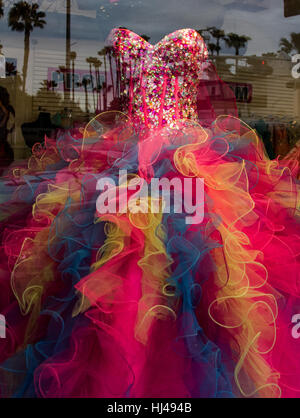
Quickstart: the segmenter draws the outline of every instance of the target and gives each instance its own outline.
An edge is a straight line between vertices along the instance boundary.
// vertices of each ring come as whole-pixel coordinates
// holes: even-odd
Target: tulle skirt
[[[173,128],[160,128],[134,133],[129,123],[118,123],[97,135],[86,130],[83,135],[75,131],[62,136],[56,143],[47,139],[44,146],[36,145],[28,162],[12,166],[1,180],[0,191],[1,201],[0,312],[6,319],[6,339],[0,339],[0,395],[5,397],[297,397],[300,393],[300,363],[292,318],[300,312],[300,259],[299,184],[287,162],[269,160],[256,133],[235,117],[223,116],[207,127],[185,121]],[[160,180],[166,199],[153,186]]]

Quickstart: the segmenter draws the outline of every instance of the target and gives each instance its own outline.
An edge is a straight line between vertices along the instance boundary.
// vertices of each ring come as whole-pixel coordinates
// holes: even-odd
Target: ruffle
[[[299,184],[285,161],[269,161],[256,132],[235,117],[219,116],[209,128],[183,120],[176,128],[162,128],[135,135],[128,121],[102,130],[101,136],[86,131],[61,138],[56,147],[46,141],[45,148],[35,148],[27,168],[14,168],[1,185],[7,201],[1,205],[3,223],[1,254],[1,312],[7,317],[7,340],[0,340],[1,380],[1,396],[85,397],[298,397],[300,368],[295,341],[291,333],[291,316],[297,312],[299,301]],[[171,199],[171,213],[150,213],[153,198],[148,195],[139,202],[149,213],[97,213],[97,181],[109,177],[118,184],[120,170],[127,171],[129,179],[148,186],[153,178],[192,180],[192,188],[183,187],[183,192],[190,202],[197,192],[197,178],[204,182],[203,218],[199,224],[186,224],[187,213],[174,213],[174,199]],[[126,183],[116,186],[114,203],[118,204]]]

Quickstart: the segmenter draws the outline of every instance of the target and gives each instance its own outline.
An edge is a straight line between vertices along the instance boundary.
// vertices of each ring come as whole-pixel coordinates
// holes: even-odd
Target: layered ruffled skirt
[[[63,137],[55,144],[47,140],[43,147],[36,146],[28,163],[13,167],[1,180],[0,193],[1,197],[0,312],[6,320],[6,338],[0,339],[0,393],[3,397],[298,397],[300,393],[299,341],[295,332],[295,317],[300,311],[300,252],[299,185],[291,170],[281,162],[269,160],[256,133],[234,117],[220,117],[208,128],[185,122],[175,128],[160,128],[137,135],[124,123],[112,127],[100,136],[73,133]],[[167,203],[152,187],[154,178],[167,188]],[[112,183],[108,190],[100,189],[107,179]]]

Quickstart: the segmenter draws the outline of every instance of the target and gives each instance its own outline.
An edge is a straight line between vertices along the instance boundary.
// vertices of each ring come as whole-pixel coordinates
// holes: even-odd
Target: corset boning
[[[206,47],[202,38],[195,30],[189,29],[179,30],[167,36],[154,46],[150,44],[136,34],[125,29],[115,29],[110,33],[109,41],[111,45],[124,81],[126,77],[126,93],[129,99],[128,112],[136,128],[149,128],[165,126],[175,127],[178,121],[185,119],[197,119],[197,88],[202,77],[208,55]],[[125,88],[125,84],[121,89]]]

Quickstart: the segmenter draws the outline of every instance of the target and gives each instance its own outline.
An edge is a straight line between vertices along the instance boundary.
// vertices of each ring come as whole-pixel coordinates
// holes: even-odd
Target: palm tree
[[[89,105],[88,94],[88,90],[87,88],[88,86],[91,82],[91,80],[87,78],[85,78],[82,80],[82,84],[84,88],[85,92],[85,102],[86,114],[89,115]]]
[[[229,48],[234,48],[236,57],[240,56],[239,55],[239,50],[242,48],[246,47],[248,41],[252,39],[251,38],[247,36],[243,35],[239,35],[235,33],[229,33],[224,37],[225,42]],[[235,74],[237,74],[238,62],[238,58],[236,58],[235,63]]]
[[[293,49],[299,53],[300,53],[300,33],[298,33],[292,32],[290,36],[291,37],[291,41],[293,45]]]
[[[101,87],[100,75],[100,71],[99,70],[102,64],[102,63],[96,56],[93,61],[94,69],[95,67],[96,82],[97,100],[97,109],[95,110],[101,110],[101,97],[100,93]]]
[[[106,48],[106,52],[108,56],[110,69],[111,85],[112,86],[113,100],[115,97],[115,92],[114,79],[113,72],[112,61],[112,57],[114,54],[114,49],[110,46],[108,46],[104,48]]]
[[[226,43],[229,48],[234,48],[235,50],[235,55],[238,56],[239,54],[239,50],[242,48],[246,47],[247,44],[250,39],[251,41],[251,38],[247,36],[243,35],[240,36],[240,35],[233,33],[229,33],[224,39]]]
[[[3,0],[0,0],[0,17],[1,19],[4,15],[4,13]],[[3,47],[3,46],[4,45],[0,44],[0,55]]]
[[[41,28],[41,29],[45,26],[46,22],[43,18],[46,16],[44,12],[38,11],[39,7],[37,3],[30,4],[25,1],[20,1],[14,4],[14,6],[10,9],[8,19],[8,24],[13,31],[24,32],[24,50],[23,73],[23,92],[25,92],[27,74],[28,68],[28,64],[30,49],[30,35],[34,28]]]
[[[212,27],[208,29],[209,33],[216,39],[216,46],[215,50],[216,50],[218,56],[221,49],[220,45],[220,41],[223,39],[225,39],[225,33],[224,31],[219,29],[215,27]]]
[[[291,53],[293,49],[293,45],[292,44],[289,40],[285,38],[281,38],[279,46],[281,47],[280,51],[282,51],[288,54],[290,54]]]
[[[102,87],[103,99],[103,104],[104,110],[107,110],[107,88],[108,84],[107,77],[107,68],[106,53],[106,48],[104,47],[103,49],[98,52],[98,55],[103,57],[104,64],[105,78],[105,83],[104,81]]]
[[[142,38],[147,42],[150,42],[148,41],[152,38],[151,37],[145,34],[140,35],[141,37]]]
[[[71,0],[66,0],[65,2],[66,16],[66,38],[65,49],[66,47],[65,54],[65,62],[66,70],[64,80],[64,99],[67,104],[70,100],[70,76],[71,54]]]
[[[207,28],[205,29],[198,29],[197,31],[203,39],[205,42],[209,41],[210,37],[209,33],[212,28]]]
[[[289,40],[286,38],[281,38],[279,46],[281,47],[280,51],[287,52],[285,53],[289,54],[294,51],[295,51],[298,53],[300,53],[300,33],[298,33],[292,32],[290,35],[290,40]]]

